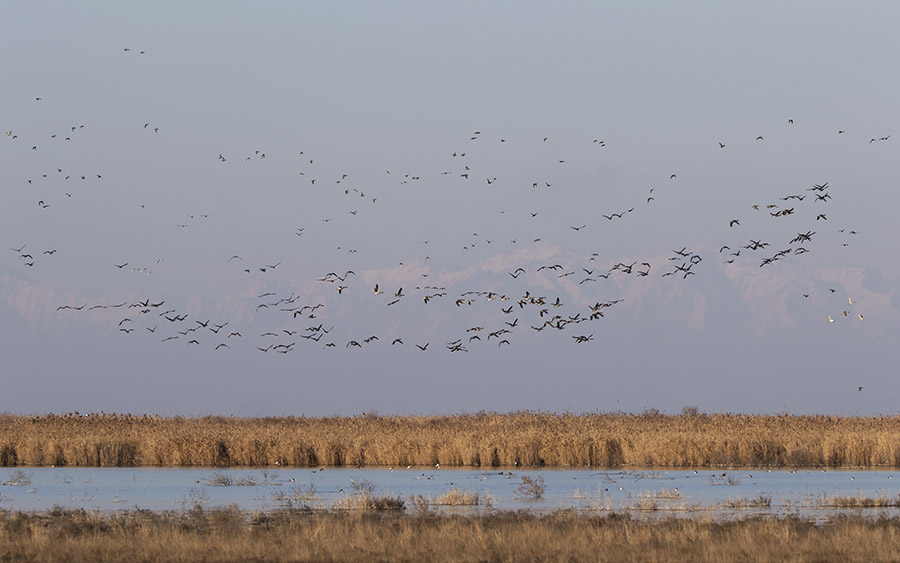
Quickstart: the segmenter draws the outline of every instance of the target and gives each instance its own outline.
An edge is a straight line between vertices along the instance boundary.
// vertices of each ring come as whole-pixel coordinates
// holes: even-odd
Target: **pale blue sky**
[[[13,251],[0,252],[3,394],[0,411],[128,410],[132,412],[274,414],[542,409],[677,410],[689,403],[711,411],[893,412],[897,386],[889,378],[898,320],[893,273],[900,272],[895,219],[896,138],[869,143],[897,131],[897,6],[885,1],[858,7],[836,2],[554,4],[534,2],[379,3],[93,2],[66,4],[29,2],[8,6],[0,23],[2,128],[0,143],[0,243],[33,255],[35,266]],[[471,345],[469,354],[452,354],[442,347],[473,326],[501,327],[513,318],[479,306],[423,309],[412,284],[462,279],[445,299],[481,289],[556,297],[562,290],[545,280],[513,281],[504,271],[457,274],[495,260],[514,271],[545,243],[577,269],[628,260],[652,261],[655,285],[577,286],[564,293],[570,301],[624,298],[621,314],[552,335],[530,333],[524,308],[512,347]],[[55,311],[59,305],[108,304],[151,297],[202,321],[213,317],[249,332],[240,346],[213,352],[220,339],[209,333],[199,347],[159,342],[148,313],[135,321],[134,333],[119,333],[121,316]],[[309,325],[259,309],[261,293],[335,300],[334,287],[315,278],[351,269],[361,278],[319,317],[334,327],[335,350],[300,342],[283,357],[256,351],[266,330],[305,329]],[[733,274],[716,250],[764,236],[775,253],[807,229],[817,232],[810,254],[790,257],[769,270]],[[676,292],[660,278],[672,251],[686,246],[703,254],[705,270]],[[753,209],[829,181],[832,201],[797,203],[798,215],[783,222]],[[413,296],[391,310],[370,291],[373,280],[395,293],[394,278]],[[404,350],[379,340],[379,348],[347,349],[346,342],[380,332],[404,336]],[[873,286],[887,280],[844,318],[848,293]],[[433,340],[427,353],[412,355],[415,337]],[[859,312],[870,322],[866,331],[848,325]],[[592,333],[596,340],[576,347],[571,336]],[[635,207],[622,221],[601,217]],[[411,269],[431,267],[429,279]]]

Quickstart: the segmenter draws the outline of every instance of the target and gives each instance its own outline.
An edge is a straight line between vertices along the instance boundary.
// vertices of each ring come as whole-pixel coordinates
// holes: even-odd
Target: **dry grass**
[[[233,477],[225,473],[218,472],[203,480],[203,483],[208,486],[254,486],[258,485],[258,481],[254,477],[249,475],[242,477]]]
[[[0,512],[0,561],[78,561],[101,560],[132,561],[424,561],[812,561],[890,561],[900,552],[900,520],[842,517],[820,525],[794,517],[756,518],[720,522],[707,518],[653,518],[645,521],[621,516],[590,516],[564,510],[541,517],[526,513],[502,512],[485,515],[436,515],[432,513],[283,511],[269,514],[247,514],[234,509],[207,511],[198,508],[187,512],[163,513],[136,511],[112,515],[60,510],[39,514]]]
[[[771,507],[772,499],[770,496],[761,495],[756,498],[742,498],[727,500],[724,504],[726,508],[733,509],[765,508]]]
[[[543,496],[546,490],[546,486],[543,477],[539,476],[534,478],[527,475],[521,475],[521,483],[516,490],[516,493],[519,497],[532,500],[540,500]]]
[[[13,471],[10,471],[9,478],[6,482],[0,482],[0,485],[17,486],[26,486],[31,484],[31,474],[25,472],[21,470],[17,470]]]
[[[673,500],[679,500],[683,498],[683,493],[676,488],[672,489],[661,488],[659,491],[648,491],[639,493],[639,496],[650,499]]]
[[[447,491],[442,492],[438,497],[430,499],[430,504],[441,506],[477,506],[483,504],[490,506],[493,502],[488,494],[475,491],[454,488]]]
[[[364,492],[347,495],[343,495],[332,502],[331,507],[332,510],[373,511],[401,511],[405,509],[405,501],[397,496],[386,495],[384,496],[376,496],[368,492]]]
[[[192,418],[124,415],[0,416],[0,466],[89,466],[112,467],[145,466],[386,466],[512,467],[900,467],[900,417],[773,416],[693,413],[679,415],[641,414],[565,414],[517,412],[504,414],[490,413],[436,417],[394,416],[243,418],[209,417]]]
[[[294,485],[286,491],[281,489],[273,494],[273,500],[280,503],[281,506],[288,509],[302,508],[309,507],[309,502],[321,500],[314,484],[310,484],[303,486]]]
[[[815,504],[818,508],[893,508],[900,507],[900,497],[896,496],[890,497],[884,496],[870,497],[859,496],[836,496],[830,497],[824,496],[816,499]]]
[[[709,485],[727,485],[731,486],[738,485],[742,482],[740,479],[731,475],[724,474],[720,476],[712,475],[708,480]]]

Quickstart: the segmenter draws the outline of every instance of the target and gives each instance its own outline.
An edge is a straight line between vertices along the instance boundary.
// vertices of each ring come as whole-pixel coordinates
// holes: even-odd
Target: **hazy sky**
[[[419,2],[290,2],[14,3],[0,21],[1,129],[0,143],[0,412],[124,411],[175,414],[351,414],[365,411],[422,413],[512,409],[674,411],[691,404],[708,411],[894,413],[899,386],[892,376],[900,317],[896,142],[900,8],[893,3],[793,2],[733,3],[465,2],[437,5]],[[696,276],[661,276],[692,259],[672,253],[683,248],[695,257]],[[772,244],[726,263],[730,254],[753,239]],[[576,319],[562,329],[531,330],[556,315]],[[600,319],[581,324],[593,303],[612,302]],[[811,186],[828,182],[829,201],[816,201]],[[634,269],[596,280],[620,261]],[[526,291],[547,301],[518,306]],[[763,268],[759,262],[789,248],[793,251]],[[352,270],[346,281],[315,281]],[[787,242],[813,231],[811,244]],[[142,313],[144,300],[166,304]],[[378,335],[360,349],[347,343]],[[296,315],[291,307],[325,305]],[[466,351],[448,351],[460,339]]]

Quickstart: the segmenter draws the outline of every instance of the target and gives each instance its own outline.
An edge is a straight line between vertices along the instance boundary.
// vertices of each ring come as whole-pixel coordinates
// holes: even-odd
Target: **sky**
[[[900,8],[886,1],[854,7],[841,2],[741,3],[454,2],[348,2],[321,3],[155,2],[21,3],[8,7],[0,27],[2,87],[0,93],[0,325],[0,412],[116,412],[243,415],[422,414],[509,410],[675,412],[692,405],[709,412],[894,413],[899,385],[892,376],[900,326],[900,254],[895,253],[897,193],[897,76],[891,64],[900,44],[894,27]]]

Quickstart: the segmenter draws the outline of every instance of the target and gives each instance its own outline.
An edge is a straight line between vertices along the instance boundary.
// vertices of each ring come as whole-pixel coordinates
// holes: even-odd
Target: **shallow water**
[[[468,512],[487,509],[547,511],[562,508],[604,512],[609,510],[642,514],[713,515],[790,514],[820,517],[859,509],[842,510],[821,506],[823,498],[856,496],[898,499],[900,472],[895,480],[891,471],[835,470],[768,471],[764,470],[717,471],[703,470],[652,471],[648,470],[608,471],[569,469],[539,470],[469,470],[424,468],[396,469],[312,469],[56,468],[25,468],[0,471],[0,508],[8,510],[41,511],[57,506],[110,512],[129,509],[182,510],[199,504],[207,508],[235,505],[244,510],[269,510],[288,507],[334,508],[343,499],[365,489],[375,496],[392,495],[405,500],[414,494],[433,499],[454,488],[478,493],[488,502],[472,507],[440,507],[436,509]],[[531,498],[521,490],[523,476],[542,479],[546,489],[540,499]],[[772,499],[768,506],[733,507],[762,497]],[[865,513],[900,515],[900,509],[894,508],[863,509]]]

